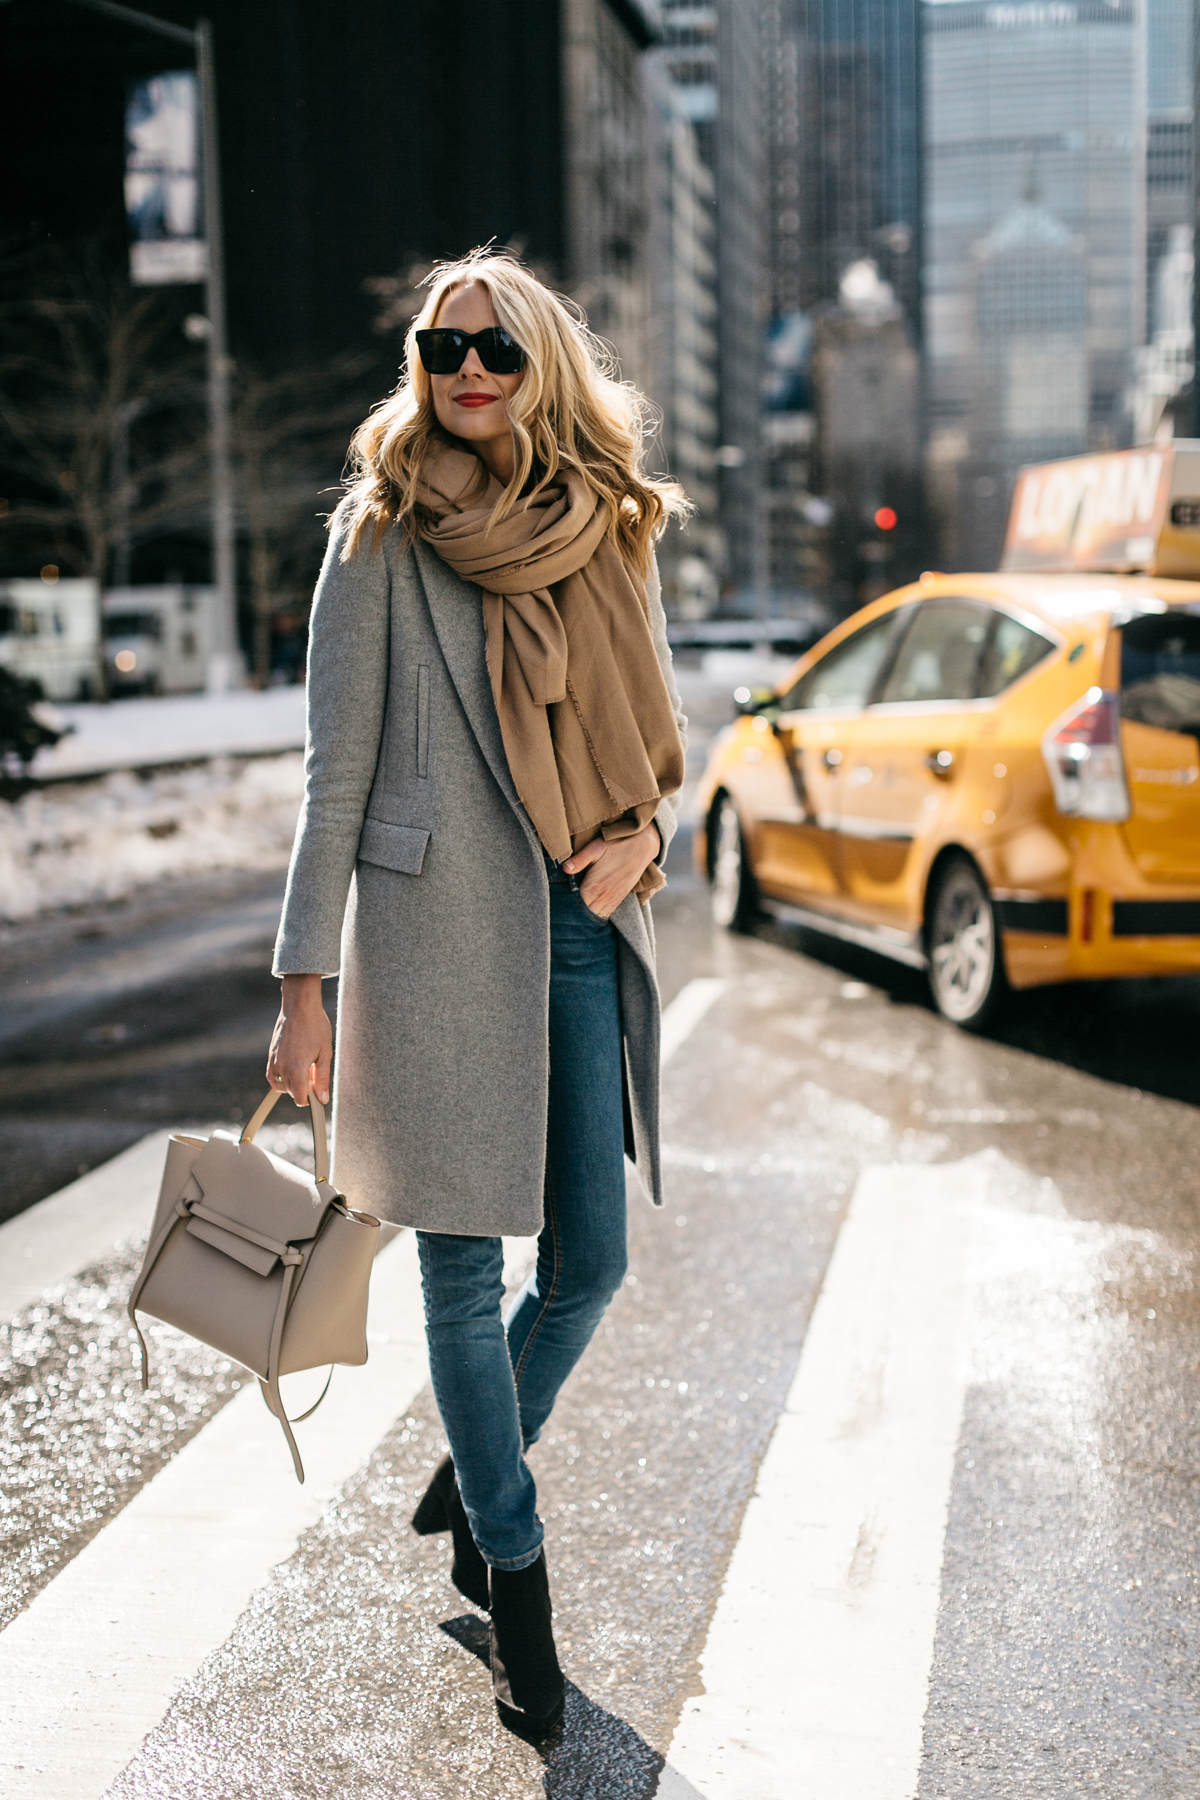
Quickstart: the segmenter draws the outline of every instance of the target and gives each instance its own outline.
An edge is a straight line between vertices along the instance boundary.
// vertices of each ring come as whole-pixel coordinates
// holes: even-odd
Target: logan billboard
[[[1024,468],[1017,476],[1001,567],[1011,571],[1138,572],[1176,576],[1200,575],[1200,440],[1182,440],[1130,450],[1070,458]]]

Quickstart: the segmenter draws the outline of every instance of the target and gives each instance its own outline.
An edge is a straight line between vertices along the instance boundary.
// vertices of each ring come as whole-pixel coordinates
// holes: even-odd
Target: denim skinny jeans
[[[621,1029],[615,928],[586,908],[574,879],[549,862],[550,897],[549,1079],[544,1219],[534,1271],[503,1320],[502,1239],[418,1232],[432,1382],[473,1536],[489,1565],[518,1570],[536,1560],[543,1538],[534,1482],[523,1451],[537,1439],[562,1385],[586,1347],[627,1269]]]

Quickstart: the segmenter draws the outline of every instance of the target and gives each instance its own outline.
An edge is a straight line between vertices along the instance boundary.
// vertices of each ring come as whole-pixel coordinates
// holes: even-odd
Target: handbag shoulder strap
[[[148,1347],[137,1317],[138,1302],[156,1262],[178,1220],[188,1216],[187,1207],[178,1201],[163,1222],[157,1235],[148,1247],[141,1270],[129,1298],[127,1310],[135,1331],[140,1352],[141,1366],[140,1387],[143,1392],[147,1390],[149,1383],[149,1362]]]
[[[297,1479],[302,1485],[305,1479],[304,1468],[279,1389],[279,1364],[283,1330],[296,1271],[296,1264],[289,1264],[284,1267],[282,1284],[269,1349],[267,1379],[260,1378],[260,1387],[269,1409],[276,1417],[281,1425],[291,1453]]]

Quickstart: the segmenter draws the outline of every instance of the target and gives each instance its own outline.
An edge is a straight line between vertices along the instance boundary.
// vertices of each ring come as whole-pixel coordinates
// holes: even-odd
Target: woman
[[[311,621],[307,779],[274,965],[283,989],[267,1077],[299,1102],[329,1095],[331,1035],[320,979],[340,971],[335,1177],[355,1205],[417,1230],[433,1386],[450,1447],[412,1521],[417,1532],[452,1531],[455,1585],[491,1615],[493,1685],[502,1720],[527,1736],[551,1730],[564,1711],[540,1521],[525,1455],[625,1273],[625,1149],[658,1204],[658,1002],[648,896],[660,885],[683,775],[682,728],[653,556],[655,536],[685,504],[676,485],[641,474],[642,401],[608,376],[597,343],[554,295],[510,257],[479,252],[437,270],[408,340],[408,376],[355,434],[355,481],[336,513]],[[539,1234],[536,1270],[503,1320],[501,1234]]]

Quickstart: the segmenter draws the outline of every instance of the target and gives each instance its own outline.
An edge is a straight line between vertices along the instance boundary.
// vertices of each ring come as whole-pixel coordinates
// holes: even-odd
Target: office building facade
[[[1194,431],[1194,198],[1195,26],[1192,0],[1147,0],[1147,139],[1146,162],[1147,314],[1148,343],[1139,354],[1132,400],[1134,440],[1145,441],[1157,435],[1193,435]]]
[[[1193,128],[1195,101],[1194,49],[1195,29],[1193,0],[1146,0],[1147,132],[1146,165],[1146,216],[1150,322],[1152,331],[1158,327],[1154,314],[1154,281],[1162,257],[1180,248],[1179,229],[1193,230]]]
[[[269,8],[211,0],[219,101],[230,315],[234,346],[257,359],[307,360],[369,340],[375,304],[362,282],[421,260],[455,255],[480,242],[512,243],[554,279],[588,289],[604,330],[633,337],[644,328],[645,150],[638,60],[655,33],[655,11],[640,0],[465,0],[455,8],[394,7],[381,0],[346,0],[337,8],[307,0]],[[0,137],[10,178],[0,199],[0,231],[71,239],[110,232],[123,259],[124,108],[127,83],[187,61],[186,53],[121,21],[77,10],[65,43],[58,13],[35,7],[0,8]],[[45,95],[49,81],[70,131],[45,132]],[[159,0],[160,16],[191,25],[196,11],[183,0]]]
[[[206,7],[215,43],[231,351],[239,367],[273,379],[353,351],[363,410],[395,382],[400,329],[422,297],[413,280],[432,262],[489,241],[512,245],[548,279],[577,293],[632,380],[648,380],[647,143],[639,61],[655,34],[655,9],[643,0],[465,0],[456,8],[394,7],[381,0],[346,0],[337,9],[308,0],[267,8],[214,0]],[[66,34],[57,8],[0,6],[0,137],[8,179],[0,196],[0,235],[15,245],[87,247],[120,283],[129,265],[123,192],[128,84],[187,63],[187,52],[124,19],[75,8]],[[187,543],[173,545],[161,568],[152,542],[134,546],[134,580],[162,580],[177,562],[193,581],[206,579],[207,541],[196,533],[194,568]],[[157,0],[160,17],[191,26],[196,11],[183,0]],[[201,289],[172,289],[181,316],[203,307]],[[46,127],[46,94],[52,91],[62,129]],[[319,485],[336,483],[340,451]]]
[[[660,62],[650,58],[644,65],[647,125],[652,150],[648,162],[650,319],[648,388],[662,416],[655,463],[668,469],[682,484],[695,511],[683,530],[672,526],[658,547],[665,604],[674,617],[702,617],[714,610],[719,597],[718,582],[725,561],[718,486],[719,404],[719,359],[715,179],[701,152],[695,127],[682,105],[677,88]]]
[[[766,249],[770,317],[766,473],[771,588],[779,593],[817,587],[847,610],[877,591],[879,580],[908,573],[903,553],[921,516],[919,485],[909,472],[908,440],[919,431],[920,388],[911,377],[920,330],[919,281],[921,226],[920,37],[918,0],[764,0],[763,49],[768,199]],[[896,386],[911,397],[903,444],[864,443],[842,409],[851,387],[828,372],[854,365],[889,366],[896,358]],[[872,521],[885,500],[901,502],[903,535],[880,535]],[[842,283],[852,269],[876,297],[867,309],[846,306]],[[818,379],[809,362],[815,344],[825,376]]]
[[[695,130],[698,147],[714,178],[716,223],[719,446],[717,460],[724,561],[721,584],[725,601],[742,608],[764,605],[767,582],[761,432],[762,341],[765,309],[763,245],[764,175],[761,105],[760,6],[756,0],[665,0],[661,8],[662,48],[656,55]]]
[[[836,300],[844,270],[863,258],[872,258],[918,332],[921,223],[920,20],[918,0],[767,0],[764,6],[770,193],[769,256],[772,311],[778,315]]]
[[[655,18],[645,6],[613,6],[609,0],[561,0],[563,174],[565,195],[563,252],[560,279],[587,313],[591,327],[618,351],[623,376],[645,388],[652,380],[649,339],[648,166],[650,144],[641,69],[642,54],[655,37]]]
[[[1129,441],[1129,390],[1136,351],[1144,341],[1146,306],[1145,27],[1139,0],[924,0],[925,223],[925,330],[930,476],[940,512],[944,566],[990,566],[1000,549],[1013,476],[1020,462],[1076,448],[1105,448]]]

